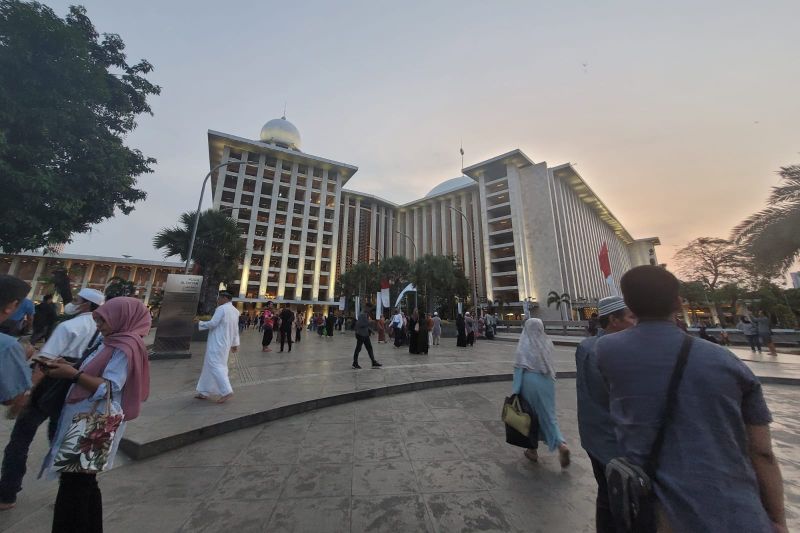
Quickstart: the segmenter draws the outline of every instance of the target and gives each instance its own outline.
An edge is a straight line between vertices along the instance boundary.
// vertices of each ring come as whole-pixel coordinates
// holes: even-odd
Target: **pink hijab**
[[[113,333],[103,338],[104,349],[82,369],[86,374],[98,377],[102,375],[115,350],[122,350],[127,358],[128,375],[122,391],[122,407],[125,419],[129,421],[137,418],[140,412],[140,404],[149,397],[149,366],[148,353],[142,338],[148,333],[151,325],[151,318],[148,310],[139,299],[128,297],[117,297],[107,302],[94,311],[93,316],[102,318],[112,329]],[[67,403],[76,403],[90,397],[91,393],[83,387],[73,386],[67,398]]]

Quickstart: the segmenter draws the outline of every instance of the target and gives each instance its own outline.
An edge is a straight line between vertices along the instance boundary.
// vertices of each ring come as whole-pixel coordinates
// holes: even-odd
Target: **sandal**
[[[538,453],[536,449],[535,449],[530,448],[525,450],[524,455],[526,458],[532,462],[537,463],[538,461]]]
[[[564,447],[559,449],[559,461],[562,468],[565,468],[569,466],[571,462],[570,455],[570,451],[568,448]]]

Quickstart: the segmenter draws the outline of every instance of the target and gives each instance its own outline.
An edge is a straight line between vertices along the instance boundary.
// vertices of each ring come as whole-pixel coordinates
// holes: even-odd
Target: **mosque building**
[[[633,266],[657,263],[654,246],[660,244],[658,238],[634,239],[570,164],[551,167],[544,162],[535,162],[518,149],[462,169],[463,175],[438,184],[424,197],[402,205],[345,187],[358,167],[302,152],[299,130],[284,117],[266,122],[257,141],[208,130],[210,166],[222,165],[212,177],[213,208],[225,211],[238,223],[247,244],[238,282],[228,286],[240,303],[259,306],[268,300],[323,309],[340,301],[334,287],[338,275],[359,262],[368,262],[399,254],[412,260],[425,254],[454,255],[465,267],[466,274],[474,283],[479,302],[500,301],[518,313],[526,300],[537,317],[558,319],[560,312],[545,305],[550,291],[570,294],[574,308],[591,309],[598,299],[616,290],[619,276]],[[607,247],[613,278],[609,284],[600,270],[598,255],[603,242]]]

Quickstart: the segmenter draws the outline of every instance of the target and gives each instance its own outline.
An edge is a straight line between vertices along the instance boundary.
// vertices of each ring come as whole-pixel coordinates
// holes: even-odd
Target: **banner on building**
[[[169,274],[164,289],[157,326],[155,341],[150,355],[151,359],[191,358],[190,343],[196,327],[194,321],[202,285],[203,277],[195,275]]]
[[[346,307],[346,300],[345,296],[341,296],[339,300],[339,302],[338,306],[340,311],[344,311]]]
[[[609,287],[611,295],[618,295],[617,289],[614,283],[607,244],[604,240],[601,246],[598,257],[601,271],[605,280]]]

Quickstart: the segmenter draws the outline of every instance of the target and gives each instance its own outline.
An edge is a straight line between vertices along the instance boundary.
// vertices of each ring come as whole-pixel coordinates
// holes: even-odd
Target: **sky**
[[[300,129],[304,152],[360,167],[347,186],[400,203],[421,197],[439,182],[460,175],[462,142],[465,167],[519,147],[535,162],[572,164],[635,238],[660,236],[659,261],[670,263],[674,251],[699,236],[727,237],[732,227],[764,205],[781,165],[800,163],[800,34],[796,27],[800,6],[796,0],[743,1],[531,1],[343,1],[332,2],[95,0],[83,2],[98,31],[121,34],[130,61],[146,58],[156,67],[149,79],[162,87],[161,95],[151,99],[154,116],[143,116],[125,142],[158,160],[154,173],[141,176],[139,184],[149,195],[128,217],[120,214],[67,245],[66,252],[157,259],[161,253],[151,247],[152,236],[162,227],[174,225],[180,213],[195,209],[203,176],[208,170],[207,129],[255,139],[264,123],[283,114]],[[45,2],[63,17],[70,2]]]

